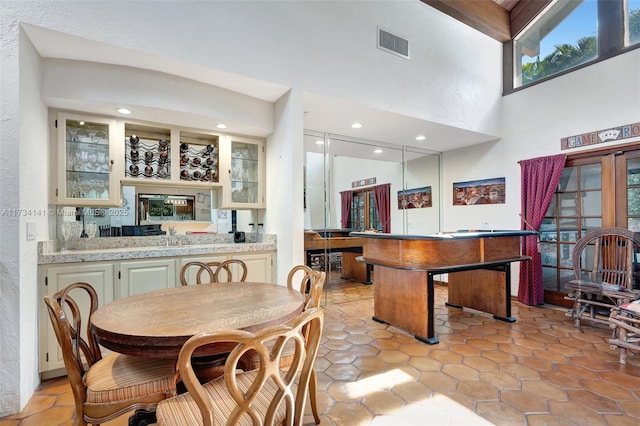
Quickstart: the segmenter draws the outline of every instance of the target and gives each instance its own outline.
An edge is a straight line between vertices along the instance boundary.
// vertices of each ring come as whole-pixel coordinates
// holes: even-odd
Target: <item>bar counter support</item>
[[[354,233],[350,234],[364,238],[362,261],[375,266],[374,301],[374,314],[372,319],[378,322],[395,326],[412,334],[416,339],[429,344],[440,343],[435,332],[434,275],[449,274],[449,299],[445,305],[460,308],[464,307],[492,314],[494,319],[512,323],[517,320],[512,316],[510,288],[511,282],[511,263],[531,259],[520,254],[520,237],[537,235],[532,231],[493,231],[450,235],[416,236]]]

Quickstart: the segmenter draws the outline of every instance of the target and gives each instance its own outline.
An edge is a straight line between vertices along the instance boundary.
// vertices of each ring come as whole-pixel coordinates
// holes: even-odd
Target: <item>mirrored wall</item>
[[[441,171],[440,162],[440,153],[414,147],[394,145],[380,142],[306,130],[305,135],[305,261],[308,266],[327,272],[330,280],[346,279],[369,284],[373,282],[373,267],[357,261],[362,252],[362,239],[348,236],[351,231],[386,232],[396,234],[426,235],[440,232],[442,210],[440,188]],[[388,195],[388,209],[382,212],[377,207],[382,193]],[[350,207],[344,212],[346,203]]]
[[[305,130],[305,229],[311,230],[326,229],[381,230],[386,224],[390,233],[403,234],[429,234],[439,232],[441,220],[440,183],[440,153],[414,147],[393,145],[375,141],[358,139],[332,134]],[[390,210],[384,224],[371,218],[376,215],[374,201],[370,199],[374,187],[389,184]],[[345,191],[351,191],[354,197],[353,206],[358,212],[353,214],[347,224],[343,223],[341,194]]]

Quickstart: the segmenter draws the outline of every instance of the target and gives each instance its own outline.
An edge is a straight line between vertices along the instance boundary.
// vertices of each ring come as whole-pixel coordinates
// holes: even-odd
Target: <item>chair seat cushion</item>
[[[164,393],[170,395],[175,393],[176,386],[175,371],[175,361],[171,360],[154,359],[144,358],[112,353],[93,365],[85,375],[83,379],[87,389],[87,403],[106,403],[120,401],[124,401],[138,397]]]
[[[188,392],[175,397],[161,401],[156,408],[157,425],[178,426],[202,424],[203,420],[198,406]],[[236,404],[228,392],[223,376],[203,385],[206,394],[212,399],[214,406],[214,424],[226,424]],[[253,407],[258,413],[263,413],[263,417],[277,390],[277,386],[270,379],[254,401]],[[236,375],[239,388],[244,390],[248,389],[255,379],[257,371],[250,371]],[[276,412],[274,424],[279,424],[285,419],[286,413],[285,407],[282,403]],[[239,425],[253,425],[252,421],[245,415],[240,419]]]

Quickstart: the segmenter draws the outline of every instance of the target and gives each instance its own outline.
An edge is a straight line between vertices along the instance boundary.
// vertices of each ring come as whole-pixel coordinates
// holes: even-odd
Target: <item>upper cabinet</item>
[[[223,144],[221,153],[223,162],[221,166],[223,171],[223,188],[220,199],[220,208],[233,209],[254,209],[265,208],[265,149],[264,142],[260,140],[233,136],[228,136],[225,144]]]
[[[121,185],[140,186],[158,186],[166,188],[199,188],[217,191],[217,209],[260,209],[265,207],[265,143],[263,139],[228,135],[144,122],[126,121],[59,112],[57,116],[57,162],[53,166],[56,184],[52,191],[52,204],[75,206],[102,207],[117,207],[121,205]]]
[[[119,172],[122,168],[123,158],[119,158],[117,143],[119,139],[115,120],[89,116],[76,115],[64,113],[58,113],[56,122],[57,130],[57,163],[53,168],[56,174],[51,203],[59,205],[108,207],[121,205]]]

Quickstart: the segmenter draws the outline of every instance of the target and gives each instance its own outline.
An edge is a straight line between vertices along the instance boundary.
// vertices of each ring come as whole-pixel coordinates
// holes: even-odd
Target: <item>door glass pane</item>
[[[591,165],[587,165],[581,166],[580,171],[580,185],[581,189],[601,189],[601,164],[593,164]]]
[[[640,188],[629,188],[627,191],[627,195],[628,215],[633,216],[640,215]]]
[[[640,158],[635,158],[627,160],[627,222],[627,228],[636,231],[640,231]]]
[[[563,170],[559,184],[559,191],[573,191],[578,189],[577,172],[577,167],[568,167]]]
[[[572,217],[578,215],[577,208],[577,192],[571,192],[569,193],[564,193],[558,194],[559,203],[559,207],[558,216],[563,217]]]
[[[589,191],[585,192],[582,192],[581,203],[581,210],[583,216],[600,216],[602,209],[601,202],[602,196],[601,191]]]
[[[581,222],[582,222],[582,233],[581,231],[580,237],[584,236],[586,233],[602,228],[602,220],[599,216],[594,218],[583,218]]]

